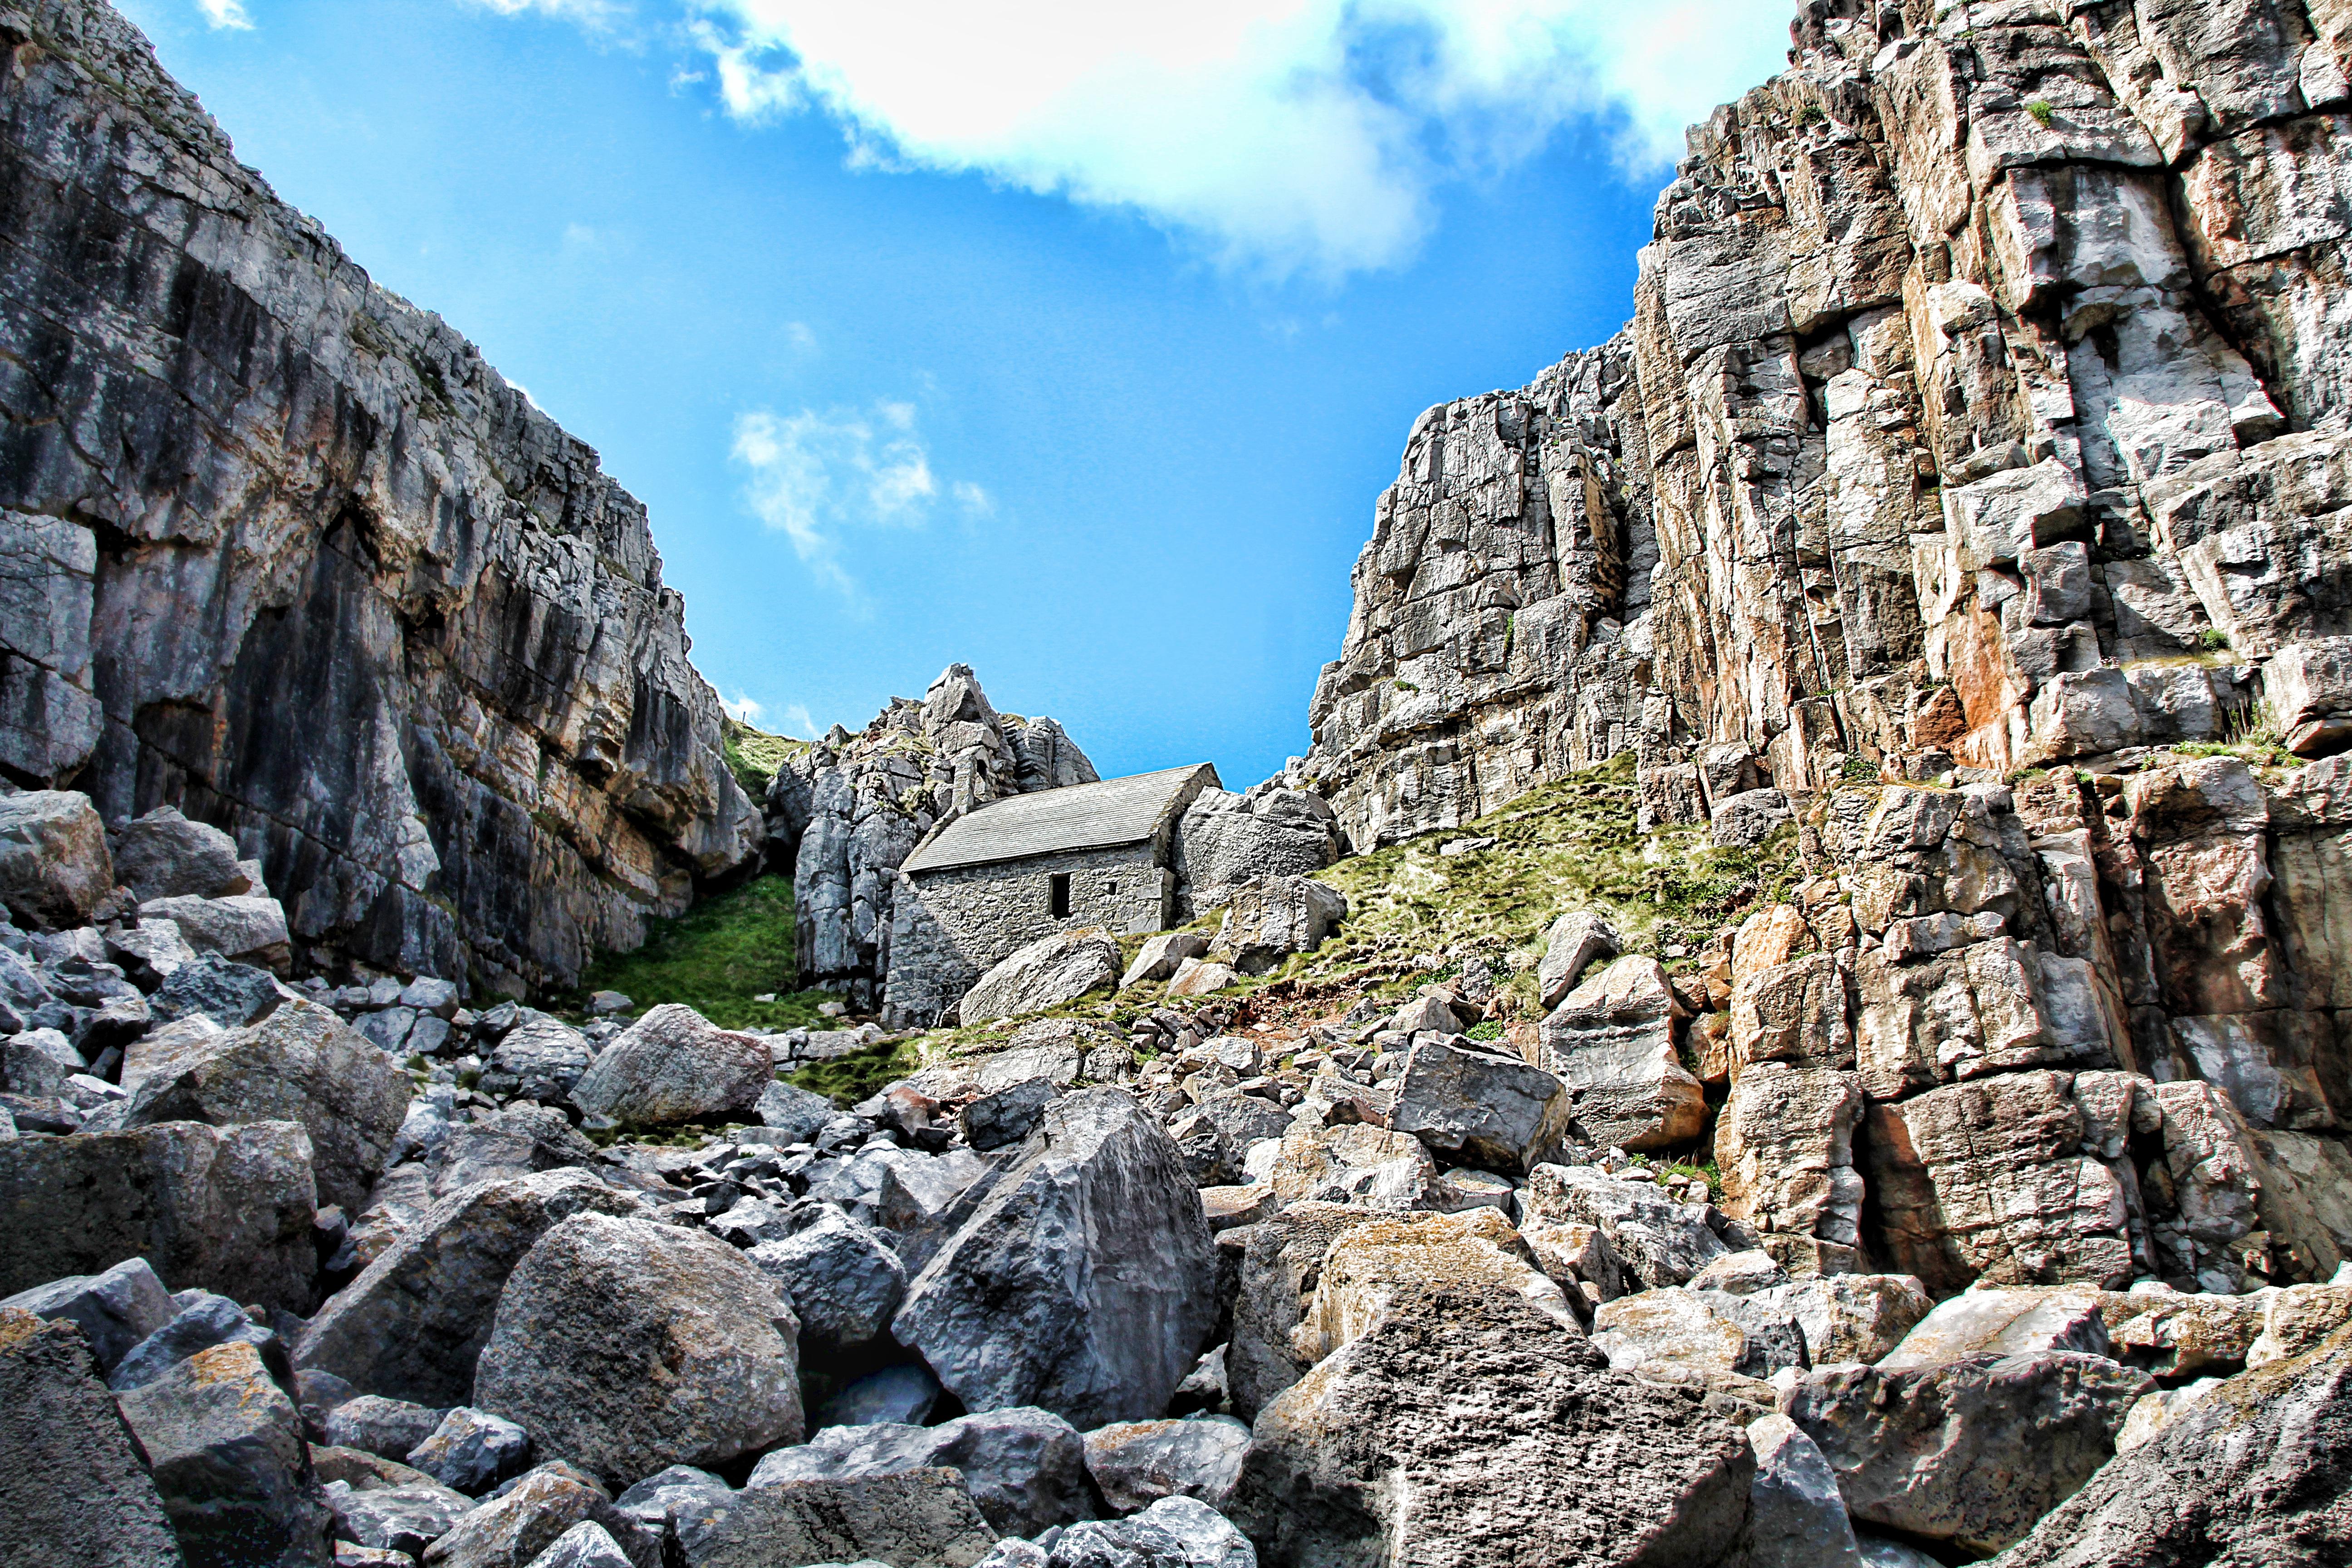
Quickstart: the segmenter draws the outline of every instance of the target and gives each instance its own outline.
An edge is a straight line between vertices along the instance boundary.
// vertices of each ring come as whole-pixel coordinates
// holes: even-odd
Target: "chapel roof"
[[[1147,773],[1009,796],[980,806],[955,820],[906,861],[901,869],[911,874],[1015,860],[1076,850],[1111,847],[1151,839],[1171,816],[1183,808],[1202,787],[1221,787],[1213,764],[1200,763]]]

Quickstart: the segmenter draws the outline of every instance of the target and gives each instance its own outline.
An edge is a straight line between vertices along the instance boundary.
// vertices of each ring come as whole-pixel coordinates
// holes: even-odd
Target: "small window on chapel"
[[[1049,879],[1050,912],[1054,919],[1065,919],[1070,915],[1072,905],[1071,894],[1072,879],[1068,874],[1053,874]]]

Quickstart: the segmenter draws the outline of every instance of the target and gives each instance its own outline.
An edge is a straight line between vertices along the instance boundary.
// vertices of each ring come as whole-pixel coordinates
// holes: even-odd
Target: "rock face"
[[[531,1432],[542,1454],[568,1459],[612,1485],[629,1485],[673,1463],[709,1467],[802,1435],[795,1319],[762,1274],[713,1237],[649,1222],[579,1213],[542,1235],[509,1278],[475,1373],[474,1404]]]
[[[593,946],[635,946],[647,915],[677,912],[698,879],[728,871],[757,849],[760,821],[722,761],[717,697],[687,662],[681,600],[663,584],[643,509],[446,324],[382,291],[310,222],[278,201],[119,15],[89,0],[52,0],[13,13],[5,41],[29,66],[0,117],[7,160],[21,170],[5,226],[32,254],[67,255],[94,222],[118,237],[79,264],[18,270],[5,285],[1,481],[0,553],[41,590],[0,605],[0,771],[26,784],[73,778],[111,819],[169,805],[231,834],[285,905],[294,942],[387,966],[506,984],[572,982]]]
[[[958,1017],[966,1026],[1060,1005],[1117,983],[1120,973],[1118,942],[1102,931],[1084,931],[1048,936],[1022,948],[985,973],[962,998]]]
[[[811,1479],[746,1489],[686,1553],[689,1568],[797,1568],[801,1564],[885,1563],[908,1568],[971,1568],[989,1553],[996,1540],[955,1469],[929,1468],[850,1480]]]
[[[717,1028],[687,1005],[669,1004],[654,1007],[599,1055],[572,1088],[572,1100],[585,1112],[611,1117],[625,1124],[656,1126],[753,1109],[773,1079],[773,1053],[764,1040]]]
[[[184,1562],[166,1509],[103,1383],[79,1327],[0,1308],[0,1557],[11,1562],[55,1563],[60,1568],[165,1568]]]
[[[1280,1395],[1259,1415],[1232,1510],[1270,1567],[1433,1563],[1527,1568],[1549,1563],[1714,1563],[1730,1553],[1745,1526],[1754,1459],[1740,1426],[1699,1404],[1609,1372],[1597,1351],[1506,1292],[1431,1298],[1397,1310]],[[1576,1504],[1565,1506],[1558,1487],[1563,1475],[1580,1477]]]
[[[801,984],[844,991],[858,1007],[873,1005],[887,974],[898,868],[933,829],[980,805],[1013,795],[1097,781],[1093,766],[1055,721],[998,714],[968,666],[953,665],[942,673],[919,701],[898,698],[858,735],[836,729],[777,772],[765,804],[770,855],[793,876],[796,946]]]
[[[235,1342],[201,1352],[141,1389],[121,1395],[121,1415],[137,1437],[181,1544],[191,1563],[268,1563],[283,1568],[323,1568],[331,1561],[328,1549],[329,1511],[318,1495],[298,1409],[271,1379],[255,1346]]]
[[[959,1232],[910,1284],[892,1331],[900,1342],[919,1351],[949,1389],[973,1410],[1036,1404],[1087,1429],[1111,1421],[1158,1417],[1193,1363],[1216,1317],[1214,1250],[1200,1201],[1172,1140],[1126,1093],[1099,1088],[1058,1101]]]

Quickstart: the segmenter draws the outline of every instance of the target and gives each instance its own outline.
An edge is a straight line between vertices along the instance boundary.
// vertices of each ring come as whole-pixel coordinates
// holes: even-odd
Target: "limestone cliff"
[[[1810,788],[1849,770],[1926,778],[1956,763],[1999,770],[2218,735],[2259,700],[2308,754],[2345,736],[2348,464],[2342,291],[2352,174],[2351,12],[2333,2],[1878,5],[1809,0],[1793,29],[1792,69],[1696,127],[1642,258],[1634,321],[1609,346],[1568,357],[1524,389],[1440,405],[1419,421],[1356,573],[1356,607],[1342,658],[1326,668],[1311,712],[1316,745],[1302,767],[1333,800],[1360,848],[1468,818],[1564,770],[1637,749],[1655,815],[1690,819],[1763,768],[1779,787]]]
[[[341,954],[393,970],[471,976],[490,988],[569,982],[593,948],[635,946],[646,915],[674,911],[757,848],[760,819],[721,762],[716,696],[688,663],[682,600],[664,584],[643,508],[444,322],[381,290],[317,226],[277,199],[129,25],[99,0],[44,0],[0,13],[0,769],[16,783],[87,789],[111,819],[168,803],[232,831],[284,900],[296,940],[320,963]]]

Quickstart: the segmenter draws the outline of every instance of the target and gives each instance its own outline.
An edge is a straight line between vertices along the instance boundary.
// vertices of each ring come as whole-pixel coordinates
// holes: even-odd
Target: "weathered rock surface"
[[[1654,959],[1635,955],[1618,960],[1570,992],[1542,1024],[1543,1064],[1575,1091],[1574,1123],[1587,1142],[1602,1148],[1651,1149],[1690,1141],[1704,1125],[1706,1108],[1703,1086],[1677,1061],[1675,1027],[1686,1013]]]
[[[1498,1052],[1426,1042],[1412,1047],[1400,1080],[1394,1084],[1394,1109],[1389,1123],[1393,1130],[1412,1134],[1448,1162],[1517,1175],[1558,1157],[1572,1118],[1570,1097],[1558,1077]]]
[[[1092,931],[1053,934],[1024,947],[984,973],[963,997],[957,1016],[967,1026],[1061,1005],[1098,988],[1117,984],[1120,973],[1118,943],[1106,932]]]
[[[640,1206],[635,1197],[609,1188],[584,1171],[561,1170],[468,1189],[436,1203],[419,1223],[320,1308],[294,1352],[298,1365],[335,1373],[361,1391],[444,1407],[466,1404],[473,1388],[477,1360],[490,1333],[499,1297],[512,1269],[546,1230],[578,1212],[633,1215]]]
[[[933,1427],[889,1424],[827,1427],[806,1444],[777,1449],[761,1458],[746,1486],[752,1489],[812,1479],[863,1479],[942,1467],[956,1469],[991,1527],[1002,1534],[1028,1537],[1096,1514],[1088,1482],[1088,1450],[1076,1429],[1054,1413],[1032,1407],[1013,1407],[962,1416]]]
[[[877,1229],[829,1210],[814,1222],[787,1237],[760,1242],[745,1256],[776,1284],[797,1316],[801,1345],[835,1350],[873,1341],[886,1332],[907,1291],[907,1272],[896,1248]]]
[[[31,254],[65,254],[93,221],[120,237],[85,265],[23,269],[7,285],[6,363],[57,364],[56,375],[9,377],[0,546],[44,577],[47,604],[5,616],[0,766],[28,783],[76,776],[110,819],[172,803],[258,855],[299,942],[410,972],[570,984],[593,947],[635,946],[646,915],[678,912],[698,879],[728,871],[757,848],[759,820],[721,759],[718,699],[687,662],[681,600],[663,584],[643,509],[447,326],[388,294],[254,174],[125,20],[103,6],[58,0],[16,14],[8,38],[35,62],[0,121],[12,161],[27,173],[8,225]]]
[[[773,1079],[773,1053],[764,1041],[751,1036],[719,1029],[687,1005],[667,1003],[656,1007],[604,1049],[571,1089],[571,1099],[584,1113],[611,1117],[627,1125],[658,1126],[751,1110]]]
[[[438,1423],[404,1455],[405,1462],[446,1486],[467,1494],[483,1491],[528,1468],[534,1446],[530,1434],[518,1424],[470,1406],[459,1406],[442,1414]]]
[[[2352,1548],[2352,1515],[2344,1478],[2352,1458],[2352,1431],[2344,1414],[2352,1396],[2352,1333],[2340,1331],[2302,1354],[2232,1378],[2169,1416],[2154,1436],[2101,1469],[2000,1559],[2021,1568],[2147,1568],[2200,1563],[2318,1568]]]
[[[316,1195],[307,1132],[297,1123],[267,1121],[220,1129],[186,1121],[112,1133],[0,1141],[0,1211],[11,1217],[0,1229],[0,1289],[11,1293],[76,1273],[97,1272],[133,1255],[146,1258],[168,1286],[212,1289],[242,1300],[302,1312],[314,1303]]]
[[[113,1400],[105,1389],[79,1325],[69,1321],[52,1322],[0,1305],[0,1560],[70,1568],[165,1568],[184,1562],[169,1515]]]
[[[1339,1234],[1322,1256],[1314,1291],[1290,1340],[1295,1352],[1318,1362],[1378,1327],[1395,1311],[1422,1301],[1433,1290],[1495,1291],[1517,1296],[1561,1329],[1579,1333],[1581,1330],[1559,1285],[1540,1271],[1510,1223],[1493,1208],[1480,1208],[1463,1215],[1385,1216]]]
[[[12,918],[37,931],[82,925],[116,883],[100,815],[87,795],[65,791],[30,790],[0,797],[0,901]]]
[[[282,1004],[258,1023],[184,1043],[177,1050],[149,1059],[124,1121],[129,1128],[164,1122],[201,1122],[225,1127],[260,1121],[298,1121],[309,1134],[319,1201],[356,1212],[363,1206],[405,1114],[412,1086],[398,1066],[326,1008],[300,1001]]]
[[[970,1568],[989,1553],[996,1540],[956,1470],[932,1468],[865,1479],[794,1480],[743,1490],[713,1525],[688,1544],[685,1554],[689,1568],[799,1568],[804,1564],[886,1562],[895,1568]]]
[[[2068,1351],[2009,1356],[1983,1355],[1906,1371],[1837,1365],[1813,1373],[1799,1385],[1785,1413],[1825,1454],[1853,1519],[1981,1552],[1996,1552],[2022,1538],[2043,1514],[2080,1489],[2114,1454],[2114,1439],[2133,1404],[2155,1386],[2147,1375],[2102,1358]]]
[[[1211,1507],[1189,1498],[1166,1498],[1121,1521],[1086,1522],[1063,1532],[1046,1561],[1052,1568],[1257,1568],[1258,1558],[1247,1538]]]
[[[1818,1447],[1785,1415],[1773,1415],[1749,1425],[1747,1434],[1757,1457],[1757,1470],[1750,1495],[1753,1539],[1748,1558],[1753,1568],[1862,1568],[1863,1560],[1836,1478]]]
[[[1253,1436],[1249,1426],[1230,1417],[1209,1415],[1187,1419],[1112,1424],[1084,1435],[1085,1463],[1097,1489],[1113,1511],[1127,1513],[1143,1510],[1167,1496],[1192,1498],[1221,1510],[1228,1504]]]
[[[169,1323],[177,1310],[161,1278],[144,1258],[133,1258],[97,1274],[59,1279],[0,1300],[0,1309],[16,1309],[45,1320],[70,1321],[81,1330],[103,1373],[110,1373],[135,1346]]]
[[[247,1563],[325,1567],[331,1515],[317,1491],[297,1406],[270,1378],[254,1345],[234,1342],[201,1352],[144,1387],[120,1395],[121,1411],[143,1452],[178,1540],[191,1564]]]
[[[1678,1203],[1654,1184],[1617,1179],[1592,1166],[1540,1165],[1532,1172],[1521,1203],[1529,1225],[1584,1224],[1598,1227],[1608,1238],[1612,1250],[1644,1288],[1657,1289],[1685,1284],[1703,1266],[1729,1250],[1709,1225],[1705,1206]]]
[[[1507,1293],[1426,1298],[1416,1310],[1402,1310],[1316,1368],[1260,1412],[1232,1510],[1271,1567],[1427,1562],[1532,1568],[1539,1563],[1713,1563],[1731,1552],[1745,1531],[1754,1460],[1741,1426],[1703,1405],[1608,1371],[1598,1352]],[[1580,1476],[1578,1505],[1561,1506],[1559,1477]]]
[[[1161,1415],[1178,1383],[1189,1373],[1216,1317],[1213,1246],[1197,1194],[1168,1134],[1123,1091],[1100,1088],[1066,1097],[1051,1107],[1017,1161],[1003,1171],[967,1222],[911,1283],[892,1330],[898,1341],[917,1350],[969,1409],[1038,1405],[1084,1427]]]
[[[614,1505],[604,1489],[584,1472],[568,1464],[555,1461],[532,1469],[498,1497],[474,1509],[424,1552],[427,1568],[524,1568],[583,1520],[598,1524],[621,1545],[634,1568],[662,1568],[662,1544]]]
[[[673,1463],[708,1467],[800,1436],[803,1426],[795,1344],[798,1323],[762,1274],[716,1237],[651,1222],[583,1212],[552,1226],[534,1243],[508,1279],[475,1373],[473,1404],[530,1431],[542,1454],[569,1460],[611,1485],[628,1485]]]
[[[1301,875],[1255,879],[1233,889],[1223,919],[1207,955],[1245,975],[1261,974],[1275,968],[1291,954],[1315,951],[1348,915],[1348,900],[1337,889]]]

